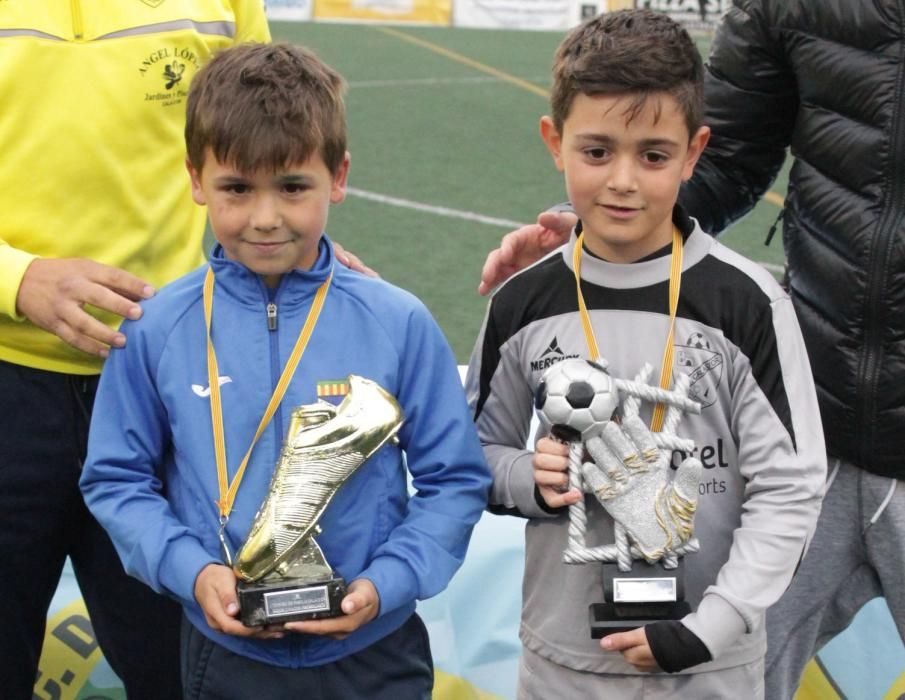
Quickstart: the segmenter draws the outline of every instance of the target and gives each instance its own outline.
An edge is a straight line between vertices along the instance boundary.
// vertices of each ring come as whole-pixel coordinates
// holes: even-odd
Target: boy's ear
[[[187,158],[185,162],[191,181],[192,197],[196,204],[201,205],[206,205],[206,201],[201,186],[201,181],[200,172],[196,170],[188,158]]]
[[[691,178],[696,164],[706,145],[709,140],[711,131],[709,127],[702,125],[690,140],[685,162],[682,173],[682,180],[686,181]]]
[[[562,138],[553,121],[550,116],[543,116],[540,121],[540,134],[550,153],[558,170],[562,171],[564,169],[561,152],[562,146]]]
[[[345,198],[348,172],[350,167],[350,153],[346,151],[342,162],[337,172],[333,177],[333,181],[330,198],[330,202],[335,204],[341,203]]]

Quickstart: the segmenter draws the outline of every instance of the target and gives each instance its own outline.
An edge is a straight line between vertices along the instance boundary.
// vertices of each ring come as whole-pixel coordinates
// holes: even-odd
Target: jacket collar
[[[669,280],[671,261],[671,255],[660,256],[629,264],[620,264],[608,262],[586,253],[582,256],[581,273],[582,279],[596,285],[617,289],[628,289],[642,287],[660,283]],[[682,233],[685,240],[683,255],[683,272],[702,260],[709,251],[713,243],[713,239],[701,229],[696,220],[687,216],[682,208],[677,206],[673,214],[673,220]],[[570,270],[574,270],[572,262],[577,236],[576,230],[572,231],[569,242],[562,248],[562,255],[565,263]]]
[[[272,300],[290,308],[296,303],[308,300],[328,277],[335,263],[335,256],[332,243],[324,233],[319,242],[318,256],[311,270],[294,270],[285,274],[272,295],[259,276],[237,261],[227,258],[220,243],[216,244],[210,253],[209,264],[215,275],[217,293],[225,294],[242,305],[258,307]]]

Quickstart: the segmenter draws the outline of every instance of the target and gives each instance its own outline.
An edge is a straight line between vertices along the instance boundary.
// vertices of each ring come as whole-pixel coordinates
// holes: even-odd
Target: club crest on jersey
[[[325,400],[335,404],[340,403],[350,390],[350,386],[347,380],[343,379],[341,380],[324,380],[316,382],[316,393],[319,400]]]
[[[714,351],[709,339],[702,332],[693,332],[683,344],[675,344],[676,368],[688,375],[691,380],[688,394],[690,398],[701,404],[702,409],[708,407],[716,401],[717,393],[722,377],[724,361],[721,353]]]

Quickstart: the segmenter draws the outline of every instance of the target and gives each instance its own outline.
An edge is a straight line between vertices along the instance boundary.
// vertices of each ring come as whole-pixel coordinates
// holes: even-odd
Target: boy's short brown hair
[[[686,30],[666,15],[648,10],[623,10],[601,15],[584,23],[570,32],[558,47],[554,58],[551,102],[553,123],[561,133],[576,94],[599,95],[631,94],[635,98],[626,113],[630,121],[643,107],[649,95],[660,92],[670,94],[683,110],[690,136],[696,133],[703,121],[703,62],[696,46]]]
[[[203,165],[206,148],[210,147],[218,161],[229,164],[241,171],[276,170],[285,166],[304,162],[318,152],[332,175],[336,174],[344,159],[347,141],[343,95],[345,87],[342,77],[307,49],[286,43],[264,44],[248,43],[229,48],[217,54],[194,78],[188,95],[185,137],[188,157],[193,167],[200,171]]]

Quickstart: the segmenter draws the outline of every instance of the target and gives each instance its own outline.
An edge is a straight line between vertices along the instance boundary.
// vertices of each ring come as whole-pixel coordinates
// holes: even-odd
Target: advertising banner
[[[647,8],[668,14],[675,20],[692,25],[715,25],[729,8],[732,0],[635,0],[635,8]]]
[[[315,19],[331,20],[382,21],[396,23],[405,22],[444,25],[449,25],[451,21],[451,0],[314,0],[313,15]]]
[[[596,16],[606,6],[603,0],[581,0],[574,2],[567,0],[456,0],[453,11],[454,26],[467,27],[565,31],[575,25],[585,17]]]
[[[312,17],[312,4],[311,0],[267,0],[266,5],[266,13],[268,18],[274,20],[310,20]]]

